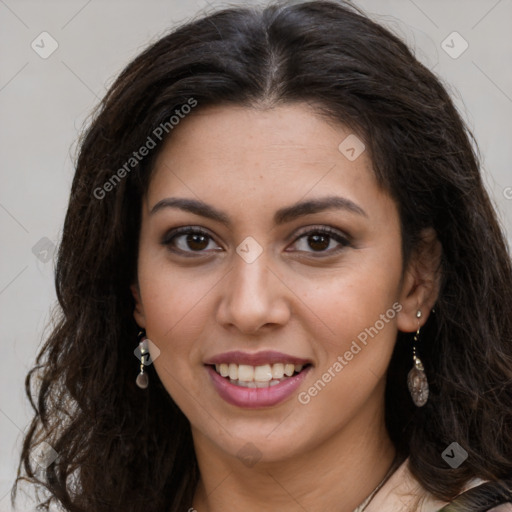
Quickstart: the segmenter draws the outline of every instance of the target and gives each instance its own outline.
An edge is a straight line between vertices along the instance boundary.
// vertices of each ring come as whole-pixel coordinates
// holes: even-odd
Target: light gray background
[[[92,0],[42,1],[0,0],[0,132],[1,156],[0,221],[2,256],[0,262],[1,372],[0,401],[0,512],[10,511],[9,492],[14,478],[21,441],[31,415],[24,393],[24,377],[32,365],[50,317],[50,310],[56,301],[53,282],[54,260],[52,252],[60,237],[73,173],[72,161],[79,132],[88,115],[122,68],[143,48],[177,23],[226,3],[213,0],[154,0],[150,1]],[[483,157],[483,171],[486,184],[494,199],[510,243],[512,239],[512,129],[512,39],[510,28],[512,17],[512,0],[355,0],[370,14],[404,39],[415,49],[417,57],[447,83],[456,104],[477,138]],[[470,46],[457,58],[449,57],[441,43],[456,30]],[[41,43],[40,33],[47,31],[58,43],[58,49],[45,60],[31,48],[31,42],[49,49],[49,41]],[[461,49],[461,40],[451,37],[446,42],[456,51]],[[26,504],[23,510],[35,510],[34,505]]]

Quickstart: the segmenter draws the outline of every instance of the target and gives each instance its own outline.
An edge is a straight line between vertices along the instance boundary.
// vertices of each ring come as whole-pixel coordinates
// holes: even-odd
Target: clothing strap
[[[483,483],[468,490],[460,494],[449,504],[438,510],[438,512],[505,512],[512,511],[512,478]]]

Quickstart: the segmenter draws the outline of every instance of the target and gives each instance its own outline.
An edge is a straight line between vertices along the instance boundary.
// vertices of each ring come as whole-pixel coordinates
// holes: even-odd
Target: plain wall
[[[93,0],[42,1],[2,0],[0,4],[0,142],[1,156],[0,217],[1,243],[0,278],[1,357],[0,418],[0,512],[11,511],[9,500],[23,434],[32,415],[24,393],[24,377],[33,364],[56,299],[53,280],[54,262],[53,251],[60,238],[73,172],[72,160],[79,132],[88,115],[122,68],[146,46],[173,26],[204,9],[209,10],[225,3],[216,1],[154,0],[149,1]],[[357,4],[404,39],[415,49],[417,57],[443,80],[476,137],[483,157],[483,171],[487,187],[494,199],[510,243],[512,239],[512,142],[512,73],[511,0],[357,0]],[[440,46],[455,30],[470,46],[455,59]],[[463,41],[455,35],[447,39],[452,55],[462,49]],[[57,50],[45,59],[39,55],[51,49],[51,39],[40,35],[45,30],[58,44]],[[23,510],[36,509],[28,504]]]

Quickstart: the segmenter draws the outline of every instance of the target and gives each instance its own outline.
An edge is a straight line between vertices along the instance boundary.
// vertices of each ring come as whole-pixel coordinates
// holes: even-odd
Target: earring
[[[145,331],[141,330],[138,334],[140,355],[140,362],[141,360],[140,368],[140,372],[136,379],[136,384],[139,388],[143,389],[147,388],[149,383],[148,376],[144,371],[145,363],[149,356],[149,350],[148,341],[145,335]]]
[[[410,393],[414,404],[418,407],[422,407],[427,402],[429,394],[429,388],[427,379],[422,362],[416,354],[416,346],[420,332],[419,321],[418,322],[418,328],[413,341],[413,361],[414,365],[412,369],[409,371],[407,380]],[[418,319],[422,316],[421,312],[419,309],[416,315]]]

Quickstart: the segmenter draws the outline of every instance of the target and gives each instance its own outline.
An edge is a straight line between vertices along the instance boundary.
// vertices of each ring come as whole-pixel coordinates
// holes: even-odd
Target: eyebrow
[[[289,222],[303,216],[334,209],[348,211],[365,217],[369,217],[362,208],[349,199],[337,196],[327,196],[327,197],[309,200],[297,203],[287,207],[277,210],[274,216],[274,225],[280,225]],[[165,198],[156,203],[150,211],[150,216],[166,208],[177,208],[218,222],[228,227],[231,227],[231,223],[227,214],[210,205],[199,200],[186,198]]]

